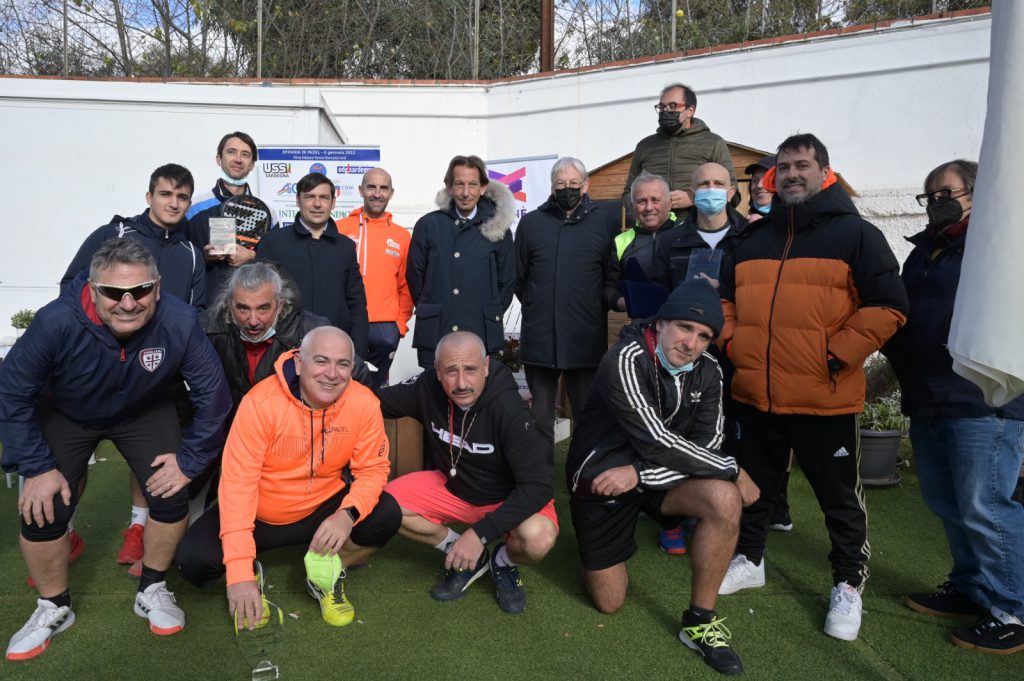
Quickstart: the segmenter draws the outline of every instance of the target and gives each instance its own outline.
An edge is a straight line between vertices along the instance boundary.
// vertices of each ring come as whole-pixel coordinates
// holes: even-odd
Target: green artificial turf
[[[563,531],[554,550],[540,566],[522,571],[529,598],[527,613],[515,618],[498,610],[488,578],[481,579],[460,602],[436,603],[427,594],[439,576],[439,552],[399,537],[350,576],[348,592],[357,612],[357,623],[338,630],[327,626],[303,586],[302,547],[275,550],[261,556],[270,586],[268,596],[286,612],[282,650],[277,660],[283,679],[532,680],[712,679],[720,678],[677,640],[679,614],[688,602],[689,558],[671,557],[656,549],[657,526],[643,518],[638,526],[639,553],[630,561],[631,585],[627,606],[615,616],[603,616],[590,607],[580,584],[576,548],[562,476],[556,474],[557,504]],[[823,681],[831,679],[1022,679],[1024,654],[1000,658],[961,650],[947,642],[953,623],[916,614],[902,605],[903,593],[931,589],[945,578],[949,560],[940,524],[923,506],[914,475],[905,471],[900,486],[868,491],[869,531],[873,555],[860,638],[854,642],[837,641],[821,633],[831,584],[827,536],[813,494],[798,470],[789,484],[795,530],[769,536],[766,587],[721,598],[718,605],[746,666],[745,678]],[[197,590],[172,573],[168,579],[189,619],[184,633],[157,638],[131,609],[136,583],[115,560],[128,514],[127,466],[106,442],[90,472],[89,489],[75,521],[88,546],[70,574],[77,624],[54,639],[50,650],[28,662],[0,661],[0,679],[249,679],[249,672],[238,649],[226,610],[222,583]],[[0,638],[4,643],[34,609],[34,599],[17,546],[16,490],[0,486],[0,536],[6,538],[0,551]],[[564,462],[564,446],[555,459]]]

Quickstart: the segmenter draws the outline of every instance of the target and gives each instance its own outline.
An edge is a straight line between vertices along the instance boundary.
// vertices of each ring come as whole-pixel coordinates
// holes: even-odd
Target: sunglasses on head
[[[144,299],[152,293],[155,289],[158,279],[152,280],[128,287],[124,287],[100,284],[94,282],[93,285],[98,292],[104,297],[113,301],[119,302],[123,299],[125,295],[129,295],[134,301],[139,301]]]

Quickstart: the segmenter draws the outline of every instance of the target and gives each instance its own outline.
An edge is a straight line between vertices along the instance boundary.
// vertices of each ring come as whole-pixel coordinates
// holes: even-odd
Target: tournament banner
[[[516,220],[511,227],[514,236],[519,218],[538,207],[547,200],[551,192],[550,174],[558,155],[545,156],[495,160],[486,162],[490,182],[500,182],[508,186],[517,204]],[[505,316],[504,325],[506,333],[518,334],[520,330],[521,308],[518,299],[514,298]]]
[[[296,202],[298,181],[310,172],[321,172],[336,184],[336,204],[331,217],[336,220],[345,217],[355,208],[362,205],[358,190],[363,174],[381,164],[380,147],[367,145],[321,146],[293,146],[260,146],[257,167],[258,196],[276,210],[283,226],[291,225],[298,213]]]

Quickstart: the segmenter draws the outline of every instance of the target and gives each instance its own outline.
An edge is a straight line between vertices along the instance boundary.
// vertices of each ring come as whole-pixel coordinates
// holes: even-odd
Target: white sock
[[[137,524],[145,526],[149,515],[149,507],[139,507],[133,505],[131,511],[131,525]]]
[[[992,616],[994,617],[1004,624],[1011,625],[1019,625],[1024,624],[1021,619],[994,606],[992,606],[990,610]]]
[[[503,544],[494,555],[494,562],[497,567],[513,567],[518,564],[511,560],[508,554],[507,545]]]
[[[453,544],[462,536],[449,528],[446,538],[434,546],[436,548],[444,553],[448,552]]]

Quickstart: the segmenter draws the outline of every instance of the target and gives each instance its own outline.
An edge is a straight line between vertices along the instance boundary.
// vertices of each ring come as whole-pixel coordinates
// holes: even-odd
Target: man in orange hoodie
[[[392,221],[392,214],[386,210],[394,192],[391,175],[382,168],[374,168],[364,174],[359,190],[364,204],[336,223],[339,232],[351,238],[356,244],[358,262],[365,286],[369,321],[368,352],[365,359],[377,369],[372,381],[375,390],[386,384],[390,367],[400,340],[406,333],[414,305],[406,280],[406,265],[410,240],[410,232]]]
[[[261,565],[255,560],[257,552],[287,545],[308,544],[310,552],[329,559],[340,555],[339,573],[326,590],[317,586],[317,579],[308,574],[307,589],[320,602],[323,619],[338,627],[352,622],[355,613],[344,592],[345,571],[340,565],[351,564],[387,543],[401,525],[401,511],[393,497],[383,491],[389,472],[388,446],[378,400],[368,388],[350,380],[354,356],[351,338],[338,328],[324,326],[306,334],[299,349],[283,353],[275,363],[276,375],[258,383],[242,399],[224,450],[218,506],[197,519],[180,544],[176,560],[182,575],[199,586],[226,573],[229,608],[239,627],[264,621]]]

